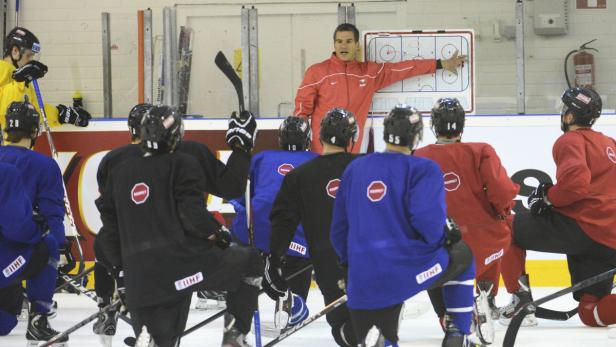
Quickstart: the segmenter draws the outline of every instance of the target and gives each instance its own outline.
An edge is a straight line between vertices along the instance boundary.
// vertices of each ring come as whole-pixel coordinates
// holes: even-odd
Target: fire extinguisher
[[[573,50],[567,54],[564,64],[564,71],[567,84],[570,89],[571,85],[567,69],[568,61],[571,55],[573,55],[573,61],[575,72],[575,76],[574,83],[576,87],[583,87],[592,88],[595,81],[595,71],[594,58],[593,54],[587,51],[592,50],[598,53],[598,50],[587,45],[597,40],[595,39],[585,43],[578,48],[580,49]]]

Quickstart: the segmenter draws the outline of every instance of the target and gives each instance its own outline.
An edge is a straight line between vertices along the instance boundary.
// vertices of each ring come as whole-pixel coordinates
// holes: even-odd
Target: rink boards
[[[520,194],[516,199],[516,209],[525,208],[527,196],[538,181],[554,180],[555,168],[551,155],[551,149],[554,142],[562,133],[559,128],[559,115],[500,115],[496,116],[468,116],[463,137],[464,142],[488,142],[495,148],[512,179],[522,186]],[[82,237],[86,259],[93,260],[92,242],[101,225],[99,214],[93,202],[99,195],[96,180],[96,171],[103,156],[110,150],[129,143],[129,136],[125,119],[93,120],[88,128],[65,126],[53,129],[53,137],[59,153],[59,161],[65,180],[76,224]],[[533,286],[564,286],[570,284],[563,255],[529,252],[528,271],[533,274]],[[227,119],[187,119],[185,123],[186,133],[185,138],[206,143],[224,162],[230,153],[225,142]],[[277,130],[282,119],[259,119],[256,151],[277,148]],[[368,121],[367,127],[371,128],[373,136],[370,149],[381,150],[385,147],[382,138],[382,117],[376,117]],[[611,114],[600,117],[595,129],[616,138],[616,115]],[[208,196],[208,208],[227,214],[234,213],[231,205],[216,197]],[[422,145],[433,143],[435,139],[430,127],[429,117],[424,117],[424,135]],[[46,137],[42,135],[37,141],[36,150],[49,154]]]

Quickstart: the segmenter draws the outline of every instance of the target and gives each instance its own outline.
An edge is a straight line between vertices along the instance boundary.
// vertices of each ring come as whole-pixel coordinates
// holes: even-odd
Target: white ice
[[[521,328],[515,346],[557,347],[616,347],[616,337],[608,339],[610,328],[587,328],[576,316],[565,322],[539,320],[539,327]],[[415,309],[416,316],[403,321],[400,330],[400,346],[440,346],[443,334],[424,292],[409,301],[407,305]],[[53,328],[63,331],[97,311],[96,304],[89,298],[72,294],[59,294],[55,296],[59,306],[57,317],[50,321]],[[329,327],[323,317],[281,342],[277,346],[310,347],[335,347],[336,345],[331,337]],[[220,346],[222,335],[222,318],[187,336],[182,341],[181,346],[188,347]],[[103,346],[92,332],[92,322],[70,335],[69,347],[98,347]],[[20,322],[10,335],[0,338],[0,347],[26,347],[25,333],[27,322]],[[261,319],[263,326],[272,325],[273,313],[273,302],[263,294],[260,298]],[[563,311],[572,309],[577,304],[569,294],[549,303],[546,307]],[[113,347],[124,346],[123,339],[133,335],[132,329],[122,321],[118,321],[118,333],[113,339]],[[318,289],[312,289],[308,301],[311,315],[319,311],[323,306],[322,298]],[[199,311],[192,308],[188,320],[187,328],[214,314],[216,310]],[[501,346],[507,328],[496,323],[496,342],[491,346]],[[560,288],[533,288],[534,298],[539,298],[555,291]],[[498,306],[505,305],[510,299],[503,289],[497,299]],[[254,347],[254,336],[249,334],[249,343]],[[263,337],[263,345],[271,339]],[[612,336],[615,332],[616,328],[612,328]]]

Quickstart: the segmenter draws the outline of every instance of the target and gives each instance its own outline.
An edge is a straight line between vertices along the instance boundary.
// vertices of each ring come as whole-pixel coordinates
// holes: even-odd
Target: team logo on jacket
[[[377,202],[383,199],[387,192],[387,187],[384,182],[380,181],[373,181],[368,185],[367,192],[367,196],[371,202]]]
[[[326,186],[326,192],[330,197],[335,199],[341,181],[339,180],[341,179],[333,179],[329,181]]]
[[[294,167],[293,165],[288,163],[284,163],[278,167],[277,171],[280,175],[284,176],[290,172],[294,169]]]
[[[149,186],[142,182],[140,183],[135,184],[131,190],[131,198],[134,203],[138,205],[145,203],[149,196]]]
[[[611,161],[615,163],[616,163],[616,153],[612,147],[607,147],[606,152],[609,159]]]
[[[444,181],[444,187],[446,191],[453,191],[457,190],[460,186],[461,182],[460,178],[456,173],[452,172],[448,172],[443,175]]]

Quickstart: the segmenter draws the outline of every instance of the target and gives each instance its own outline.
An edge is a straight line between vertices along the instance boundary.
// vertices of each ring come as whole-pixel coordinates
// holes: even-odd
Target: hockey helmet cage
[[[561,98],[563,105],[561,112],[561,117],[563,117],[570,112],[573,116],[573,121],[571,124],[582,126],[592,126],[600,116],[602,111],[602,100],[598,93],[589,88],[579,87],[566,89]]]
[[[392,145],[403,146],[413,149],[421,140],[423,136],[423,125],[422,118],[417,109],[405,104],[399,104],[394,107],[384,119],[384,141]]]
[[[13,131],[22,131],[27,134],[35,133],[36,138],[40,133],[40,116],[32,104],[30,104],[27,100],[22,102],[12,102],[8,107],[5,118],[6,120],[6,127],[5,131],[9,133]]]
[[[289,116],[280,124],[278,135],[280,148],[290,151],[303,151],[309,149],[312,139],[312,133],[310,125],[306,119],[302,117],[293,116]]]
[[[465,111],[456,98],[440,98],[431,110],[431,124],[436,136],[456,137],[462,133],[465,123]]]
[[[142,103],[134,106],[129,113],[128,118],[128,127],[132,138],[140,138],[141,123],[144,116],[154,105],[147,103]]]
[[[24,28],[20,27],[15,27],[8,33],[5,39],[4,44],[4,55],[5,57],[9,55],[13,46],[18,46],[23,53],[23,49],[28,49],[35,53],[39,53],[41,48],[39,39],[30,31]]]
[[[320,135],[320,140],[326,143],[345,148],[349,145],[349,141],[357,142],[359,134],[359,127],[353,113],[342,108],[334,108],[327,112],[321,122]]]
[[[177,109],[169,106],[162,105],[160,106],[153,106],[143,117],[141,125],[141,142],[142,150],[147,153],[165,153],[172,152],[181,140],[183,136],[184,130],[183,123],[181,115]]]

